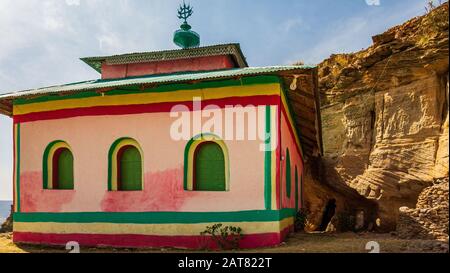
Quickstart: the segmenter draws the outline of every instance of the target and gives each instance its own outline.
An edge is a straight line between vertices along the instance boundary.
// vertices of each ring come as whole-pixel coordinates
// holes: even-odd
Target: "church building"
[[[242,228],[241,249],[279,245],[293,231],[296,212],[303,207],[303,179],[305,162],[322,153],[321,123],[317,68],[313,66],[250,67],[238,44],[199,46],[200,38],[185,21],[193,12],[188,6],[182,6],[179,13],[184,22],[173,41],[182,49],[85,58],[80,59],[100,74],[99,79],[0,95],[0,113],[13,119],[14,151],[14,242],[48,245],[64,245],[72,240],[83,246],[200,248],[206,240],[202,233],[209,226],[220,224]]]

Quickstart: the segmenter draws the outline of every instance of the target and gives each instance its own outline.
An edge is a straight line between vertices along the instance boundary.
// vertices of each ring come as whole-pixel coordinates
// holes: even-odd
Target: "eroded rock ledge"
[[[382,231],[395,230],[399,214],[399,208],[404,206],[415,208],[420,192],[438,178],[448,177],[448,140],[449,131],[448,98],[449,94],[448,61],[448,2],[423,16],[415,18],[380,35],[373,37],[373,45],[367,49],[356,53],[333,55],[319,65],[319,74],[322,110],[324,144],[325,154],[322,159],[323,171],[327,176],[323,179],[313,178],[307,179],[305,195],[313,220],[317,226],[328,198],[337,198],[341,208],[351,206],[371,207],[367,203],[354,198],[353,193],[348,195],[342,192],[353,188],[363,199],[373,201],[376,205],[375,216],[378,229]],[[317,180],[324,180],[322,189],[318,191]]]

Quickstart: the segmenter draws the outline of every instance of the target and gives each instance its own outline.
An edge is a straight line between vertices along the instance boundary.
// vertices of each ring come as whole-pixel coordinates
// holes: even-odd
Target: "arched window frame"
[[[230,169],[229,156],[228,149],[224,141],[219,137],[213,134],[208,133],[204,133],[197,136],[190,140],[187,145],[185,150],[184,167],[184,189],[188,191],[195,191],[194,186],[194,177],[195,157],[197,148],[202,144],[206,143],[211,142],[218,144],[222,150],[224,155],[225,171],[225,191],[230,191]]]
[[[131,138],[120,138],[113,143],[109,151],[108,156],[108,191],[119,191],[118,178],[118,169],[119,165],[118,160],[118,154],[121,149],[127,146],[132,146],[136,148],[139,152],[141,156],[141,164],[142,172],[141,170],[142,175],[141,180],[142,186],[141,184],[141,189],[144,190],[144,154],[142,149],[137,141]]]
[[[48,190],[65,190],[63,189],[57,189],[55,183],[53,180],[54,156],[55,158],[56,153],[62,149],[66,149],[70,151],[73,157],[73,152],[70,146],[66,142],[61,140],[57,140],[50,143],[46,148],[44,152],[43,159],[43,189]],[[75,184],[75,173],[73,173],[74,177],[74,186]],[[73,158],[73,165],[75,163],[75,158]],[[69,190],[74,190],[72,189],[66,189]]]
[[[291,198],[292,185],[292,172],[291,167],[292,169],[291,162],[291,158],[289,149],[287,147],[286,152],[286,165],[285,169],[286,175],[285,173],[286,179],[285,178],[286,186],[286,196],[289,198]]]

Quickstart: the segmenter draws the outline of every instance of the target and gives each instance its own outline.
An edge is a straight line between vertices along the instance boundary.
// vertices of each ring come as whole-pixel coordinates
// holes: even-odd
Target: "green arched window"
[[[53,188],[55,189],[70,190],[74,189],[73,163],[73,156],[71,151],[67,148],[61,148],[55,151],[53,158],[53,169],[52,167],[53,173],[52,172],[53,180]]]
[[[51,143],[47,146],[44,152],[43,161],[43,188],[47,190],[74,190],[74,158],[70,146],[66,142],[58,140]]]
[[[286,191],[287,197],[291,198],[291,161],[289,149],[287,149],[286,154]]]
[[[140,152],[135,146],[129,145],[121,148],[118,154],[118,159],[117,157],[118,165],[118,191],[138,191],[142,190],[142,160]]]
[[[226,191],[226,178],[225,171],[226,173],[225,158],[224,153],[221,147],[217,143],[213,142],[204,142],[198,146],[195,152],[194,159],[194,190],[201,191]]]

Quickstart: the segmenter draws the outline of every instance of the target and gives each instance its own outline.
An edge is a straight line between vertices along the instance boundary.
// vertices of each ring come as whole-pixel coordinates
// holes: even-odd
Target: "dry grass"
[[[446,245],[448,250],[448,244],[430,240],[403,240],[388,234],[378,234],[370,233],[356,234],[352,233],[334,234],[312,234],[298,233],[291,236],[286,243],[274,248],[266,248],[255,250],[241,250],[237,252],[246,253],[362,253],[369,252],[364,248],[369,241],[374,241],[379,242],[381,253],[422,253],[447,252],[438,246]],[[46,252],[57,253],[61,253],[68,252],[62,247],[47,247],[24,245],[17,245],[11,242],[11,234],[0,234],[0,253],[42,253]],[[162,249],[141,249],[137,250],[125,249],[101,248],[83,248],[80,252],[97,253],[162,253],[184,253],[184,250]]]

